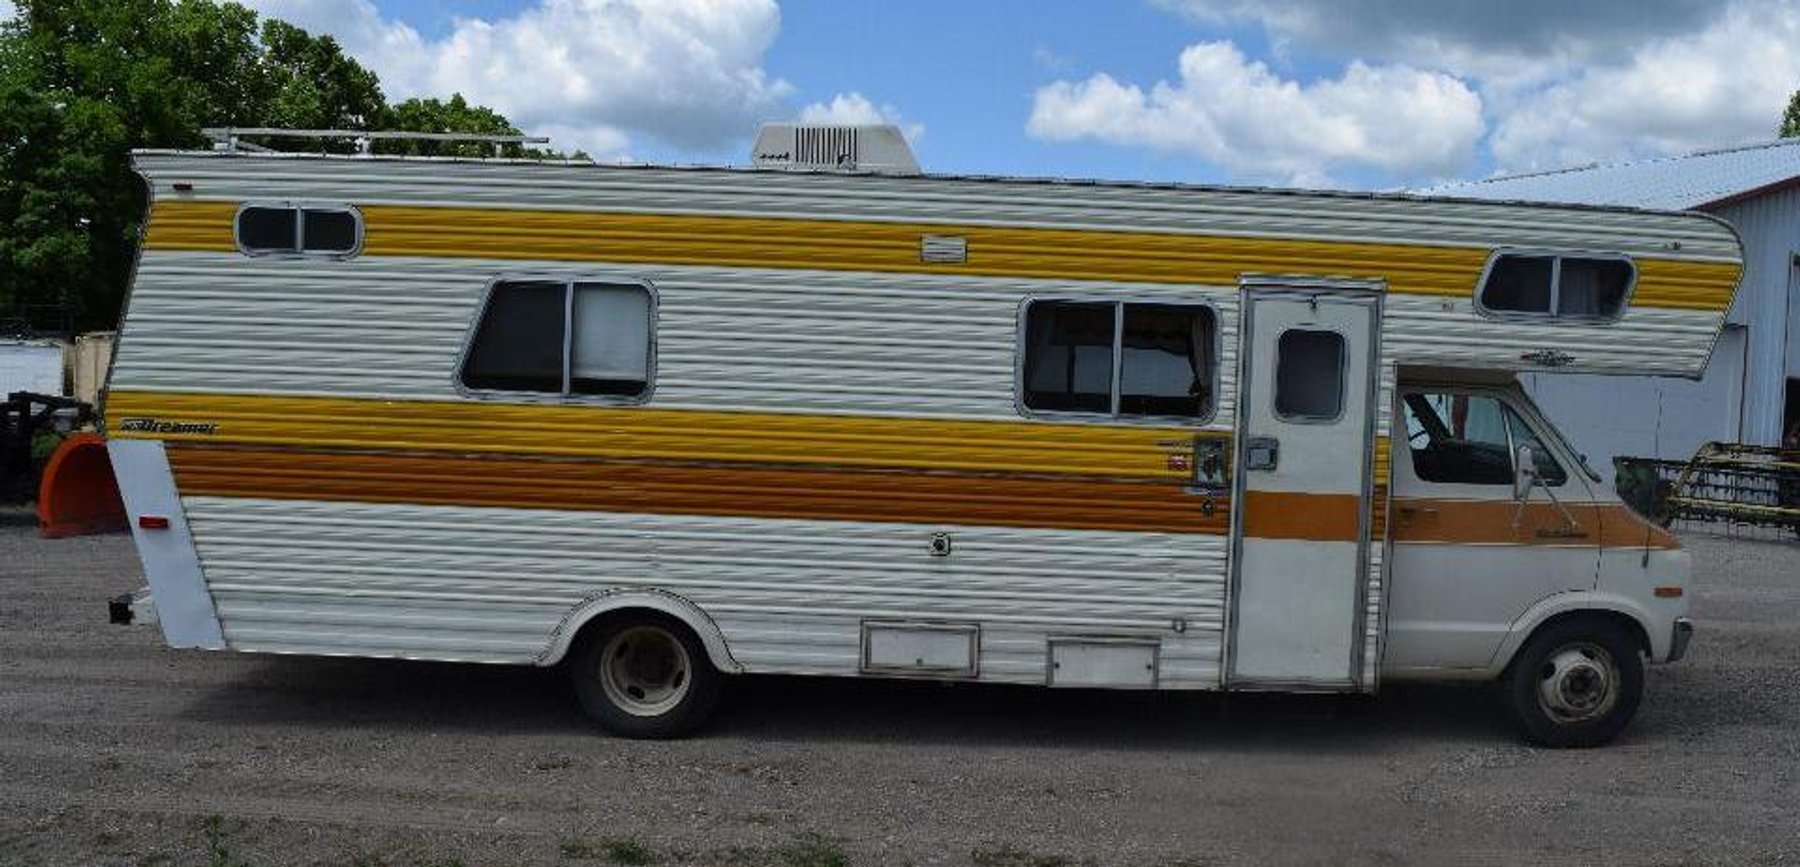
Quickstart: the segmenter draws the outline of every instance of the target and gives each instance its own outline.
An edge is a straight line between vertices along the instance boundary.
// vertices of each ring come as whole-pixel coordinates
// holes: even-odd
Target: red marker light
[[[167,529],[171,526],[169,518],[163,516],[145,515],[141,515],[138,519],[138,524],[140,528],[148,530],[163,530]]]

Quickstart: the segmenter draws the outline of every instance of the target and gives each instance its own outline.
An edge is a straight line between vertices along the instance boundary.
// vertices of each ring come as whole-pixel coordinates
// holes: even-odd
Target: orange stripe
[[[1520,512],[1517,502],[1510,499],[1482,500],[1458,500],[1416,497],[1395,497],[1394,502],[1393,542],[1402,543],[1491,544],[1577,546],[1598,546],[1601,542],[1601,515],[1604,510],[1592,503],[1565,503],[1566,508],[1575,521],[1574,527],[1556,506],[1540,499],[1529,503]]]
[[[1319,541],[1357,541],[1359,537],[1359,521],[1361,498],[1354,494],[1313,494],[1284,492],[1250,491],[1247,496],[1246,510],[1243,522],[1243,533],[1246,537]]]
[[[214,448],[176,445],[167,451],[183,495],[582,510],[616,512],[1221,534],[1227,531],[1228,507],[1203,514],[1202,499],[1168,483],[856,470],[535,459],[531,458]]]
[[[1674,550],[1682,547],[1678,539],[1664,528],[1651,523],[1623,504],[1611,503],[1597,506],[1596,511],[1599,519],[1601,543],[1607,547],[1642,548],[1646,547],[1661,550]]]

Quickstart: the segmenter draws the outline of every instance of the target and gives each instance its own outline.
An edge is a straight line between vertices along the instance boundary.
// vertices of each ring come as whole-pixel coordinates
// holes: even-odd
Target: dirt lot
[[[750,679],[736,686],[706,736],[678,743],[621,742],[595,734],[578,714],[558,672],[350,660],[269,658],[168,651],[153,630],[106,625],[104,599],[141,583],[128,536],[41,542],[18,514],[0,532],[0,864],[770,864],[1149,865],[1257,863],[1536,863],[1705,864],[1800,863],[1800,546],[1693,538],[1704,586],[1694,608],[1702,629],[1688,662],[1651,670],[1644,712],[1618,745],[1588,752],[1546,752],[1517,743],[1486,690],[1393,687],[1377,699],[1271,699],[1101,694],[863,682]]]

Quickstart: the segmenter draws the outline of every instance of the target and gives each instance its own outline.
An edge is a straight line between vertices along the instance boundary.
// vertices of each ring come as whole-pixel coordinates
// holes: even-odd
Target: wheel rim
[[[691,662],[687,650],[677,637],[665,629],[653,626],[634,626],[623,630],[610,638],[601,655],[598,675],[604,694],[613,705],[634,716],[651,717],[668,712],[685,698],[691,688]]]
[[[1579,642],[1563,646],[1547,657],[1540,669],[1537,685],[1537,698],[1541,709],[1554,720],[1564,723],[1585,722],[1605,717],[1618,702],[1621,678],[1616,662],[1608,651],[1592,643]]]

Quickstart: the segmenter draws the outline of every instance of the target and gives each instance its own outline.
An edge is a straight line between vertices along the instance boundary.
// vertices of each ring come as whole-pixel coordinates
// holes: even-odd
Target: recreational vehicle
[[[1704,214],[1361,194],[923,174],[892,128],[765,127],[750,168],[615,166],[580,162],[254,152],[242,147],[135,153],[152,201],[104,403],[105,433],[149,585],[119,606],[180,648],[566,666],[586,712],[621,736],[677,736],[703,721],[727,676],[764,673],[915,678],[1089,688],[1369,692],[1399,680],[1497,680],[1527,737],[1551,745],[1597,745],[1618,733],[1639,706],[1645,664],[1679,660],[1690,638],[1691,561],[1673,536],[1626,510],[1514,382],[1521,370],[1698,376],[1737,287],[1742,251],[1732,228]]]

